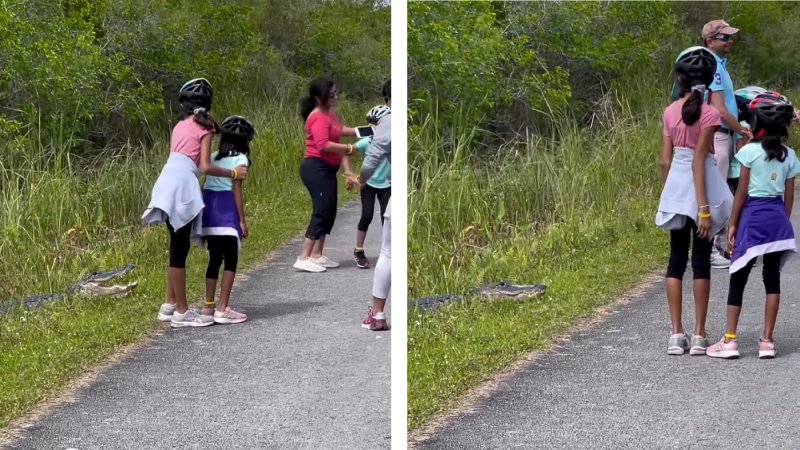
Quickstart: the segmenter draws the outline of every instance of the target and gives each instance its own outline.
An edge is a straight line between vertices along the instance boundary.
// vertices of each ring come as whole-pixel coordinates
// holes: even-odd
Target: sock
[[[384,320],[386,319],[385,314],[384,312],[377,312],[379,313],[375,313],[373,317],[376,319],[380,320]]]

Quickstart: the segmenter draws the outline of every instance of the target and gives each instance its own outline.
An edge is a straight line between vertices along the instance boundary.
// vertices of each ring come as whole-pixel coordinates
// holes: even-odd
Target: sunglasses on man
[[[719,34],[714,37],[715,40],[719,40],[723,42],[729,42],[733,36],[724,34]]]

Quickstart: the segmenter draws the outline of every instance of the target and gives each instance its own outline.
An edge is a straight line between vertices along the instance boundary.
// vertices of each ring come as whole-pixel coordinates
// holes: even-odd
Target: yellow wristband
[[[235,180],[237,179],[238,175],[238,173],[236,169],[232,169],[233,174],[232,179]]]
[[[711,214],[709,213],[698,213],[698,217],[702,219],[709,219],[711,218]]]
[[[730,339],[736,339],[736,334],[725,333],[724,336],[725,338]]]
[[[206,302],[205,300],[205,305],[208,306],[215,306],[215,301],[213,301],[207,300]]]

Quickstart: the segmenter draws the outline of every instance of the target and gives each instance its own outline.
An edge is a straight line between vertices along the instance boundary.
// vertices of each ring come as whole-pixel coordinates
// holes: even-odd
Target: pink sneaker
[[[759,343],[759,358],[764,359],[774,358],[777,353],[775,346],[774,341],[768,341],[760,338]]]
[[[725,344],[724,337],[721,341],[710,346],[706,350],[706,354],[711,357],[716,358],[731,359],[735,359],[739,357],[738,344],[736,340],[734,339]]]
[[[382,313],[377,313],[372,317],[372,321],[369,328],[372,331],[385,331],[390,329],[390,326],[388,324],[384,313],[380,312]]]
[[[368,310],[368,314],[367,315],[363,320],[361,326],[361,327],[366,329],[370,329],[372,322],[374,321],[373,310],[372,306],[370,306]]]
[[[236,324],[241,323],[247,320],[247,316],[228,307],[224,312],[216,311],[214,313],[214,321],[219,324]]]

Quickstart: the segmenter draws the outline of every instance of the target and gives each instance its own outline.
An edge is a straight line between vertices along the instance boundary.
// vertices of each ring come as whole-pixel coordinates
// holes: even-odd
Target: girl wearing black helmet
[[[249,233],[246,223],[241,179],[232,179],[225,177],[207,176],[203,193],[205,208],[203,212],[203,235],[208,246],[209,258],[206,274],[206,302],[202,314],[213,317],[214,323],[225,324],[234,324],[246,321],[248,316],[229,307],[230,294],[233,286],[242,239]],[[239,116],[230,116],[224,120],[220,126],[220,139],[219,150],[211,154],[212,163],[218,167],[229,170],[242,166],[249,166],[250,143],[255,135],[254,127],[246,118]],[[218,305],[215,302],[216,291],[219,270],[223,262],[225,263]]]
[[[150,202],[142,218],[145,223],[152,224],[166,223],[170,236],[169,263],[167,274],[166,302],[160,308],[158,319],[162,321],[170,321],[172,327],[199,327],[213,324],[213,318],[205,317],[189,309],[186,297],[186,260],[192,240],[201,244],[203,198],[198,181],[199,173],[235,179],[245,179],[248,167],[243,166],[230,170],[222,169],[211,164],[210,158],[213,135],[218,127],[209,114],[213,96],[213,88],[207,80],[200,78],[188,81],[179,89],[179,99],[182,111],[181,119],[173,129],[171,137],[170,156],[154,186]]]
[[[665,109],[663,116],[662,175],[665,180],[655,224],[670,232],[670,255],[666,276],[666,292],[672,324],[672,334],[669,340],[667,354],[681,355],[688,351],[693,355],[705,354],[708,343],[705,327],[710,289],[710,261],[713,235],[726,226],[733,198],[725,181],[715,167],[712,144],[714,133],[721,123],[719,110],[703,102],[704,93],[713,80],[717,65],[714,57],[706,48],[696,47],[683,52],[675,62],[680,98]],[[695,299],[695,321],[694,334],[690,343],[682,324],[682,280],[688,262],[690,243],[692,250],[691,258]]]
[[[300,101],[300,114],[305,122],[306,144],[305,157],[300,167],[300,176],[311,197],[313,210],[310,222],[305,234],[305,239],[301,254],[293,266],[297,270],[312,272],[323,272],[330,268],[339,267],[338,263],[323,255],[325,239],[333,227],[336,215],[338,191],[337,173],[341,165],[346,176],[351,178],[349,156],[354,150],[354,145],[340,143],[342,136],[356,136],[355,129],[343,126],[334,110],[337,102],[337,88],[332,80],[322,78],[311,81],[309,88],[309,95]]]
[[[754,138],[735,155],[742,167],[728,231],[728,247],[733,249],[730,270],[731,275],[727,306],[727,317],[724,337],[717,343],[708,348],[708,356],[719,358],[737,358],[739,354],[736,334],[745,285],[756,258],[761,255],[763,259],[763,280],[766,292],[765,318],[764,329],[759,344],[759,358],[775,358],[776,352],[773,336],[780,300],[780,271],[784,264],[796,254],[796,245],[790,217],[793,206],[794,178],[800,169],[794,150],[783,144],[788,136],[788,127],[795,117],[793,107],[783,98],[766,93],[758,96],[748,106]]]

